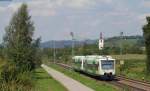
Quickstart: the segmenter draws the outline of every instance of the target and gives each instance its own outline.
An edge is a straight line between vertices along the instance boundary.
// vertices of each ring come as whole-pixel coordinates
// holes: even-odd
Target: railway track
[[[122,89],[120,90],[127,91],[150,91],[150,82],[141,81],[128,78],[124,76],[119,75],[121,76],[116,76],[114,80],[112,81],[104,81],[106,82],[116,86],[120,88]],[[67,69],[72,69],[72,67],[68,65],[60,63],[57,63],[57,65],[59,65]],[[99,79],[93,78],[94,79],[101,81]]]
[[[134,91],[150,91],[150,83],[149,82],[141,81],[133,79],[128,78],[124,76],[116,76],[117,82],[123,84],[124,84],[128,86],[131,88],[136,88],[136,90],[131,90]],[[140,90],[137,90],[138,89]]]

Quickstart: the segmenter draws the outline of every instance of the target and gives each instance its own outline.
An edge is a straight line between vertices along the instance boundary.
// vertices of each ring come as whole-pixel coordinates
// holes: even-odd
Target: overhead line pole
[[[123,32],[121,32],[120,35],[120,55],[124,54],[122,52],[122,44]]]
[[[74,55],[74,41],[75,41],[73,32],[70,33],[70,34],[72,38],[72,58]]]
[[[53,40],[53,61],[55,64],[56,58],[56,53],[55,48],[56,50],[55,45],[55,40]]]

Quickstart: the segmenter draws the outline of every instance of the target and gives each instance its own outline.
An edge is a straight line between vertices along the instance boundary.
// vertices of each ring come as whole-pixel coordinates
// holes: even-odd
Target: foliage
[[[7,60],[5,64],[2,68],[1,76],[2,80],[0,82],[0,89],[3,91],[31,91],[34,86],[34,80],[32,76],[33,73],[32,73],[37,66],[40,66],[41,62],[40,59],[41,61],[40,55],[41,51],[39,48],[40,41],[41,39],[39,38],[36,40],[33,39],[34,28],[33,23],[31,20],[31,16],[29,16],[26,4],[22,4],[22,5],[15,14],[14,14],[10,23],[5,29],[6,33],[4,37],[3,47],[4,47],[3,49],[5,57],[4,59]]]
[[[20,72],[20,70],[16,67],[17,66],[11,63],[7,63],[0,68],[2,68],[1,77],[2,79],[0,81],[0,87],[1,91],[32,91],[34,88],[34,82],[32,74],[34,74],[30,71],[24,71]]]
[[[41,39],[42,38],[39,38],[33,42],[32,47],[32,59],[31,59],[33,62],[35,66],[35,68],[40,67],[40,66],[42,62],[41,61],[41,57],[42,53],[40,48],[39,47]]]
[[[144,80],[150,81],[150,79],[149,75],[147,75],[146,71],[145,67],[146,69],[145,59],[127,59],[129,60],[124,60],[124,65],[119,66],[119,62],[117,61],[118,62],[116,66],[117,74],[118,76],[118,74],[125,75],[125,76],[130,78],[139,80],[143,80],[144,77]],[[120,68],[120,72],[119,70]]]
[[[143,29],[143,33],[145,40],[146,52],[147,56],[146,65],[147,73],[150,73],[150,17],[145,18],[147,19],[147,23],[148,24],[144,25]]]
[[[131,60],[132,63],[132,59],[134,61],[135,60],[145,60],[146,56],[145,54],[126,54],[122,55],[110,55],[117,60]],[[145,62],[146,61],[144,61],[144,62]]]
[[[6,64],[8,65],[5,65],[1,68],[3,68],[2,71],[1,76],[5,82],[10,82],[8,81],[16,80],[17,79],[18,71],[15,65],[11,64]]]
[[[24,4],[19,8],[18,12],[15,13],[10,23],[6,28],[6,33],[4,39],[4,43],[5,51],[8,61],[15,64],[16,65],[18,69],[25,70],[33,70],[35,67],[35,61],[37,57],[41,57],[39,56],[37,56],[37,51],[40,40],[41,39],[35,40],[34,41],[32,37],[33,35],[34,29],[33,22],[31,20],[31,15],[30,17],[27,10],[27,6],[28,5]]]
[[[3,49],[4,49],[1,43],[0,46],[0,58],[4,58]]]

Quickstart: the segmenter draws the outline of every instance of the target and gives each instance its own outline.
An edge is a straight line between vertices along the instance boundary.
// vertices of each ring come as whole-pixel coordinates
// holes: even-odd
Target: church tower
[[[103,36],[101,31],[99,41],[99,50],[102,50],[104,46],[104,41]]]

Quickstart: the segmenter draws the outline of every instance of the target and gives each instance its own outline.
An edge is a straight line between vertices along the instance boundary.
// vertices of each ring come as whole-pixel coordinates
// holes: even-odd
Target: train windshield
[[[106,70],[113,69],[114,69],[114,60],[103,60],[101,61],[102,69]]]

